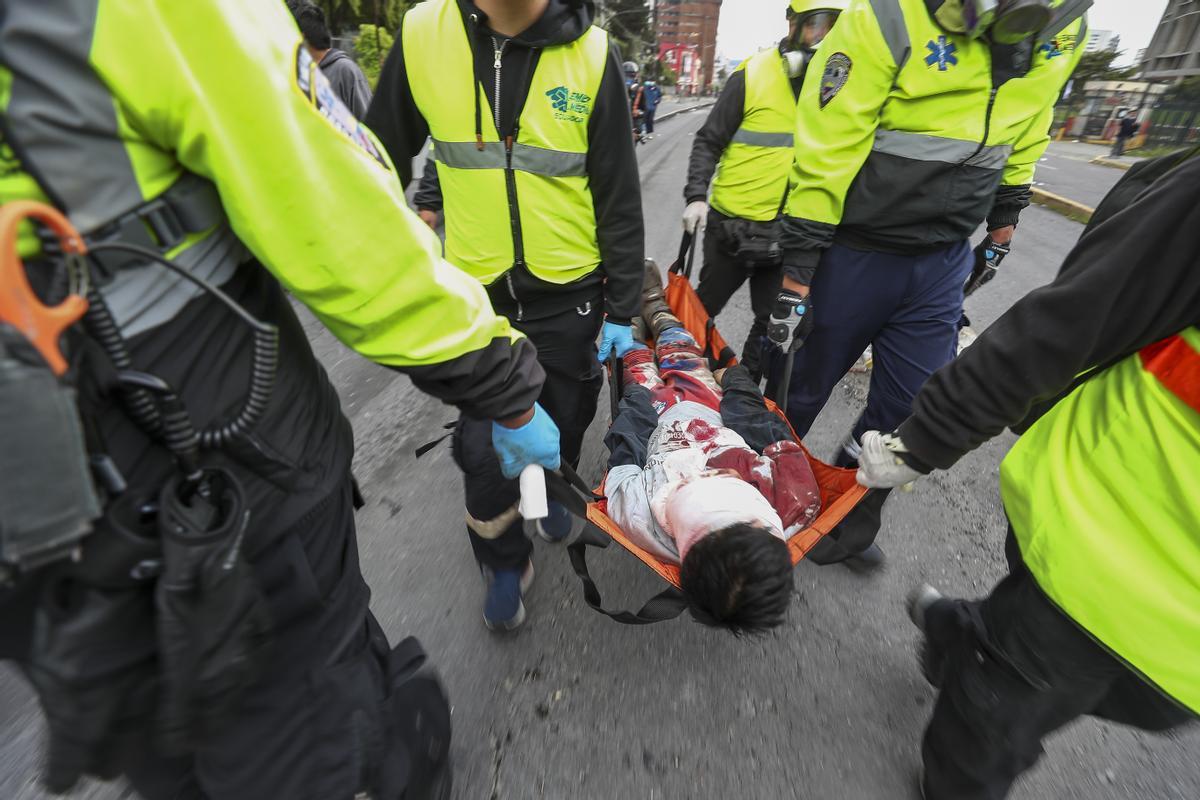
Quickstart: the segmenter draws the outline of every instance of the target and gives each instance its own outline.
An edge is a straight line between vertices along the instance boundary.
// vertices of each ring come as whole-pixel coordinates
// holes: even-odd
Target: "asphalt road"
[[[1121,169],[1090,163],[1091,159],[1099,155],[1107,156],[1110,151],[1109,147],[1072,142],[1051,142],[1039,164],[1035,180],[1035,185],[1059,195],[1095,208],[1107,193],[1125,173]]]
[[[911,586],[927,580],[956,595],[980,595],[1002,574],[1003,518],[997,488],[997,464],[1013,439],[1005,436],[966,458],[953,472],[938,474],[895,498],[881,542],[891,558],[883,574],[863,579],[839,567],[798,566],[794,606],[787,624],[766,638],[743,640],[682,620],[645,628],[622,627],[588,610],[562,552],[539,541],[535,556],[538,573],[525,627],[510,637],[488,634],[481,622],[482,586],[464,534],[458,478],[445,448],[415,462],[412,449],[437,435],[453,412],[416,393],[407,380],[354,357],[309,319],[311,337],[341,394],[358,437],[356,468],[369,503],[358,516],[364,568],[374,592],[373,608],[391,637],[416,633],[437,657],[454,701],[457,796],[465,800],[548,798],[608,799],[807,798],[813,800],[906,800],[913,797],[921,733],[935,696],[919,675],[914,656],[916,637],[901,604]],[[1078,723],[1048,743],[1048,755],[1013,794],[1019,800],[1193,800],[1200,796],[1199,734],[1155,738],[1091,720]],[[685,114],[664,124],[657,139],[640,149],[649,253],[665,266],[677,248],[686,157],[702,114]],[[1021,294],[1050,279],[1081,227],[1036,206],[1028,211],[1004,273],[967,306],[976,327],[984,328]],[[18,684],[0,680],[0,799],[27,800],[44,797],[33,786],[38,728],[34,707]],[[607,601],[630,605],[661,589],[654,576],[630,555],[612,549],[591,559]],[[817,453],[829,456],[863,404],[866,379],[860,375],[841,383],[808,441]],[[582,472],[593,481],[601,475],[606,402],[588,437]],[[749,323],[744,292],[719,321],[727,337],[740,343]],[[90,800],[116,799],[120,791],[106,787],[82,793]]]

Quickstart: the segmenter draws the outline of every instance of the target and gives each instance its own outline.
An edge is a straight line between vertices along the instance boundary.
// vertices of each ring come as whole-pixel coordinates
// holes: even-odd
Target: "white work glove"
[[[924,474],[909,466],[898,454],[909,452],[899,437],[895,433],[882,434],[878,431],[868,431],[863,435],[861,443],[862,447],[856,479],[860,485],[873,489],[889,489],[910,484]]]
[[[683,226],[686,232],[694,234],[704,231],[709,208],[707,202],[703,201],[695,201],[687,205],[682,218]]]

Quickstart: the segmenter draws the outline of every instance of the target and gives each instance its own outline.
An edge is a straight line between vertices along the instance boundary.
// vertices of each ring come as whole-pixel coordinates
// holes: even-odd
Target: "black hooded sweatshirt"
[[[1136,164],[1104,199],[1055,280],[1020,300],[954,361],[933,375],[915,398],[912,415],[898,430],[919,468],[948,468],[965,454],[1009,427],[1020,434],[1087,378],[1150,345],[1200,322],[1200,176],[1200,148]]]
[[[631,119],[619,53],[612,49],[589,122],[588,174],[595,212],[601,264],[592,274],[564,286],[540,280],[521,266],[509,271],[513,281],[496,280],[487,288],[495,310],[515,320],[543,318],[592,300],[603,289],[608,320],[626,325],[639,312],[644,271],[644,235],[640,184],[631,131]],[[486,14],[469,0],[456,0],[475,55],[475,75],[489,97],[494,97],[497,51],[501,65],[498,108],[481,108],[481,125],[494,125],[501,138],[514,133],[543,49],[568,44],[582,37],[593,23],[594,5],[590,0],[551,0],[542,17],[519,36],[508,38],[490,30]],[[413,98],[407,73],[401,30],[385,63],[365,121],[389,152],[405,187],[412,180],[411,161],[425,144],[430,131]]]

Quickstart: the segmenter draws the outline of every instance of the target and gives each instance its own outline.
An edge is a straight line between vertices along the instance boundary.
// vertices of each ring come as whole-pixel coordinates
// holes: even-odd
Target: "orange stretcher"
[[[679,566],[661,559],[637,546],[607,515],[602,486],[587,507],[587,518],[590,523],[635,556],[669,584],[670,588],[653,598],[638,612],[613,612],[602,607],[599,592],[586,567],[585,545],[604,546],[608,543],[585,537],[568,548],[573,567],[584,586],[585,599],[592,608],[626,624],[646,624],[676,617],[687,606],[679,589]],[[672,311],[700,344],[717,368],[730,366],[737,363],[733,352],[714,325],[693,288],[690,279],[695,251],[693,235],[686,234],[678,258],[668,271],[668,283],[665,289],[666,299]],[[854,470],[833,467],[817,459],[805,448],[805,453],[814,472],[821,493],[822,511],[811,526],[794,535],[787,542],[793,564],[797,563],[861,501],[867,490],[857,484]],[[610,375],[614,414],[620,397],[619,374]],[[768,398],[767,406],[787,422],[786,415]],[[788,423],[796,442],[801,442]]]

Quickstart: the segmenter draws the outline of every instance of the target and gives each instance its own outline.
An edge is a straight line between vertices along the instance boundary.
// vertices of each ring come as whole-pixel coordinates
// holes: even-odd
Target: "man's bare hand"
[[[438,219],[438,212],[428,209],[420,209],[417,213],[423,222],[431,229],[436,230]]]
[[[785,276],[782,282],[782,288],[787,291],[793,292],[801,297],[807,297],[810,291],[810,287],[802,284],[789,277]]]
[[[994,242],[1008,246],[1011,242],[1015,233],[1015,225],[1011,225],[989,231],[989,234]]]

